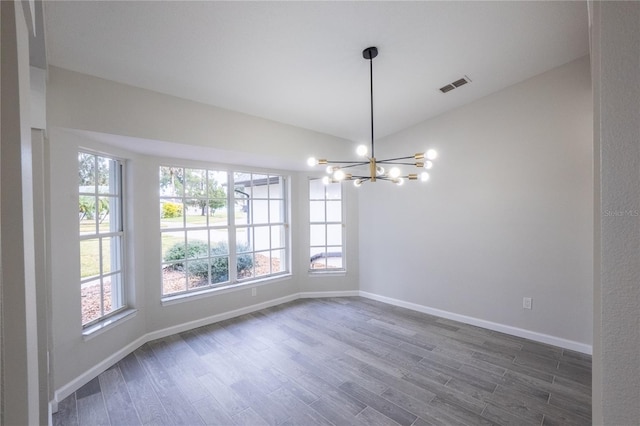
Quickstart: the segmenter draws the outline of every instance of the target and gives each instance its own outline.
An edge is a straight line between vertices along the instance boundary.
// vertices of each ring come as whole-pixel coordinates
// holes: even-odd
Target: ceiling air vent
[[[444,86],[439,89],[442,93],[446,93],[452,90],[468,83],[472,81],[466,76],[464,76],[464,77]]]

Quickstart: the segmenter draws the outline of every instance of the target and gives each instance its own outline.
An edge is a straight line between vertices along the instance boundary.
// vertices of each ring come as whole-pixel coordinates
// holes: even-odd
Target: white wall
[[[596,165],[595,188],[595,253],[593,389],[593,423],[597,425],[638,424],[640,417],[640,285],[640,40],[640,2],[592,2],[591,7],[591,43],[593,63],[593,79],[595,107],[594,138]]]
[[[226,313],[297,296],[299,292],[357,291],[357,226],[348,230],[350,270],[347,274],[309,278],[308,273],[308,220],[307,173],[272,168],[289,164],[304,170],[308,155],[340,155],[352,145],[341,139],[128,86],[52,67],[47,90],[47,113],[50,147],[50,205],[51,236],[52,338],[53,386],[59,401],[145,340],[198,325],[212,317],[222,318]],[[291,176],[291,231],[292,275],[258,286],[256,296],[251,296],[251,286],[179,302],[161,303],[161,253],[158,206],[159,202],[158,166],[168,162],[189,167],[208,166],[224,170],[239,159],[246,159],[247,164],[263,158],[271,168],[241,167],[248,171],[280,173]],[[77,153],[79,146],[127,159],[128,225],[127,272],[131,290],[128,298],[138,311],[135,316],[88,340],[83,340],[80,316],[79,256],[77,212]],[[357,203],[352,202],[349,220],[357,224]]]
[[[360,196],[360,290],[449,313],[458,318],[584,351],[589,351],[592,340],[592,211],[593,195],[592,172],[592,107],[589,58],[584,57],[379,141],[376,150],[379,157],[418,152],[427,148],[436,148],[440,154],[427,185],[409,182],[400,188],[382,182],[363,186]],[[522,310],[522,298],[533,297],[533,310]]]

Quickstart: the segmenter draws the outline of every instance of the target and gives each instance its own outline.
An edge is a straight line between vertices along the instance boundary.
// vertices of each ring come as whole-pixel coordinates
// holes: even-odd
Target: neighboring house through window
[[[88,152],[78,152],[79,201],[80,276],[82,322],[84,327],[94,324],[125,308],[126,304],[124,288],[123,257],[124,238],[122,182],[123,166],[122,162],[113,158]]]

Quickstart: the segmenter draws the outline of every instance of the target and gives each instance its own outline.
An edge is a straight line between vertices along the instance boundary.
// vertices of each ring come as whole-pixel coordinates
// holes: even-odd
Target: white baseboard
[[[400,300],[363,291],[359,291],[359,295],[363,297],[401,307],[420,312],[452,320],[508,334],[547,344],[572,350],[590,355],[592,354],[592,346],[582,343],[545,334],[502,324],[458,314],[426,306]]]
[[[342,297],[353,296],[358,296],[360,292],[356,291],[339,291],[295,293],[284,297],[263,302],[238,309],[218,314],[148,333],[137,339],[103,360],[71,381],[57,389],[54,393],[54,398],[50,403],[52,413],[58,412],[58,403],[81,387],[132,352],[144,344],[151,341],[232,318],[302,298]]]
[[[319,298],[342,297],[348,297],[359,296],[359,290],[354,290],[352,291],[338,291],[316,292],[305,292],[299,293],[299,298]]]

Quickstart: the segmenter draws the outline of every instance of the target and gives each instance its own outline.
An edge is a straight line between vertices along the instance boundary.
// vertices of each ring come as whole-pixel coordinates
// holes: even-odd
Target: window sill
[[[338,276],[345,276],[347,275],[347,271],[343,269],[339,270],[319,270],[321,269],[314,270],[310,269],[309,271],[308,269],[308,276],[311,277],[317,277]]]
[[[219,295],[236,291],[269,284],[286,280],[291,278],[291,273],[284,274],[266,278],[247,281],[243,281],[222,287],[205,289],[201,291],[184,293],[166,296],[161,299],[162,306],[172,305],[178,303],[206,298],[215,295]]]
[[[90,326],[86,328],[82,331],[83,340],[86,341],[90,340],[108,330],[125,321],[135,317],[138,311],[132,308],[129,308],[111,316],[104,320]]]

